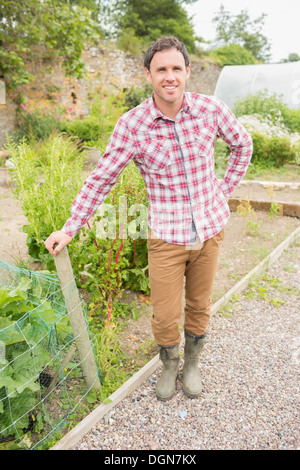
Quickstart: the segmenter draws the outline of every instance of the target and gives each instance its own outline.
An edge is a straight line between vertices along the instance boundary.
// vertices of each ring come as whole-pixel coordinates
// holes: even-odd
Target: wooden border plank
[[[241,180],[238,185],[241,186],[246,185],[244,186],[251,185],[260,185],[266,187],[270,187],[287,188],[296,189],[300,188],[300,182],[298,181],[287,182],[277,181],[271,181],[251,180]]]
[[[116,391],[109,398],[111,402],[106,404],[101,404],[92,412],[87,416],[67,434],[49,450],[68,450],[73,446],[99,422],[99,420],[124,398],[141,385],[161,364],[158,353],[154,358],[147,363],[142,369],[135,374]],[[253,276],[258,275],[264,271],[267,267],[272,265],[296,238],[300,236],[300,227],[299,227],[281,243],[265,258],[219,300],[212,305],[212,314],[215,314],[222,305],[228,302],[233,295],[237,293],[241,293],[246,288]]]
[[[300,218],[300,203],[293,203],[281,201],[273,201],[255,200],[251,199],[247,200],[242,198],[230,198],[228,203],[231,211],[236,211],[241,202],[247,201],[251,206],[254,210],[258,211],[269,212],[271,207],[274,202],[279,205],[280,216],[289,216],[293,217]]]
[[[298,236],[300,236],[300,227],[299,227],[282,242],[266,257],[246,275],[236,284],[228,291],[224,295],[221,299],[214,303],[212,307],[212,314],[218,311],[221,306],[226,303],[231,299],[233,295],[240,293],[245,290],[249,283],[252,278],[262,273],[267,267],[272,265],[281,255]]]

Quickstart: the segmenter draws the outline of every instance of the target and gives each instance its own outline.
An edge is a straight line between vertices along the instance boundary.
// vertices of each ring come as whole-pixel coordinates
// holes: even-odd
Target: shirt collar
[[[182,106],[182,111],[188,114],[192,109],[192,106],[190,97],[188,93],[184,93],[184,96]]]
[[[165,116],[161,113],[161,112],[157,107],[155,103],[154,96],[154,94],[153,93],[149,101],[149,110],[151,117],[153,121],[153,122],[157,119]]]
[[[149,111],[153,121],[154,121],[159,118],[165,118],[165,117],[157,107],[155,103],[154,97],[153,93],[149,101]],[[184,112],[188,114],[190,112],[192,113],[193,108],[189,95],[186,93],[184,93],[183,101],[181,109],[181,112]]]

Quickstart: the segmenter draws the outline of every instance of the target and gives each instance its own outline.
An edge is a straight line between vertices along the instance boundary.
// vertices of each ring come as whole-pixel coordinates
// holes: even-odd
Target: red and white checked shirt
[[[78,232],[105,199],[125,167],[133,160],[145,182],[149,204],[149,226],[159,238],[170,243],[187,245],[195,242],[195,228],[201,242],[219,233],[228,221],[230,213],[226,199],[245,174],[252,155],[252,139],[227,106],[216,97],[187,92],[184,96],[182,107],[175,120],[169,119],[158,110],[152,97],[123,115],[118,121],[104,155],[100,159],[98,164],[87,179],[72,205],[71,216],[67,221],[62,230],[72,237]],[[214,173],[214,140],[218,137],[223,138],[231,150],[224,178],[220,184]]]

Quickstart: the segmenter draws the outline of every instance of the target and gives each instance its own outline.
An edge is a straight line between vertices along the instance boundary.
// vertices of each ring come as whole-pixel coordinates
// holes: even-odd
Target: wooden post
[[[84,377],[88,388],[100,388],[100,381],[98,376],[98,372],[87,328],[82,309],[78,291],[74,278],[73,272],[67,248],[65,246],[54,258],[57,272],[60,282],[70,320],[71,325],[83,370]]]

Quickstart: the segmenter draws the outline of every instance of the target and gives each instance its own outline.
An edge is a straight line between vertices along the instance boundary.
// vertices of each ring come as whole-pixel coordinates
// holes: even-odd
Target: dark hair
[[[167,50],[172,48],[176,48],[177,50],[181,52],[184,58],[186,67],[190,66],[190,60],[188,52],[184,44],[175,37],[173,36],[164,36],[155,42],[151,44],[146,53],[144,59],[144,67],[150,70],[150,64],[155,53],[159,51]]]

